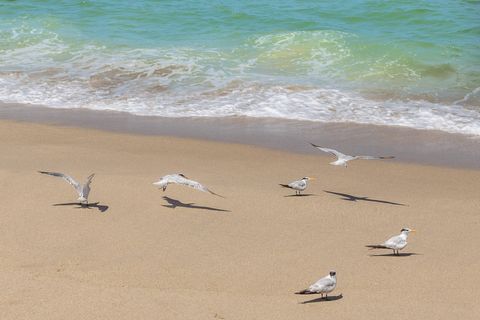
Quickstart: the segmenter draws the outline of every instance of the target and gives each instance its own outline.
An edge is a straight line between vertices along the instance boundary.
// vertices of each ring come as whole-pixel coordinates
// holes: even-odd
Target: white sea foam
[[[95,110],[110,110],[127,112],[138,115],[150,115],[168,117],[222,117],[233,116],[266,117],[325,122],[347,122],[368,124],[404,126],[419,129],[431,129],[471,135],[480,135],[480,115],[478,111],[466,109],[460,106],[451,106],[422,101],[375,101],[366,99],[358,94],[345,92],[334,89],[310,88],[264,85],[256,83],[234,83],[219,89],[189,93],[176,91],[153,93],[145,92],[132,96],[129,89],[125,94],[112,95],[101,92],[96,94],[78,83],[60,84],[53,86],[49,84],[28,87],[11,85],[0,78],[0,98],[5,101],[40,104],[58,108],[87,108]]]
[[[337,64],[352,57],[346,40],[353,36],[339,32],[297,32],[259,37],[232,51],[183,48],[169,49],[110,49],[92,44],[79,46],[64,43],[55,33],[44,33],[38,30],[18,29],[7,36],[16,41],[24,36],[29,41],[23,46],[13,46],[0,52],[2,59],[0,66],[0,101],[37,104],[58,108],[83,108],[129,112],[133,114],[169,117],[224,117],[231,116],[266,117],[325,122],[347,122],[369,124],[403,126],[420,129],[432,129],[471,135],[480,135],[480,111],[476,108],[467,108],[461,105],[436,103],[410,98],[374,100],[365,98],[357,91],[347,86],[327,85],[339,79]],[[415,72],[402,65],[402,61],[396,59],[371,66],[370,73],[361,74],[365,80],[379,73],[389,74],[411,80],[419,76]],[[458,104],[478,93],[477,88]]]

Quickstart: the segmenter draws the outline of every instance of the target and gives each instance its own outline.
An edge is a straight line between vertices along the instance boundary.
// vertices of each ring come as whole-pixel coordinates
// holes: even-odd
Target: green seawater
[[[406,126],[480,135],[480,1],[264,1],[106,1],[20,1],[0,1],[0,100],[27,103],[36,103],[55,107],[104,109],[163,116],[232,116],[273,117],[330,122],[355,122]]]

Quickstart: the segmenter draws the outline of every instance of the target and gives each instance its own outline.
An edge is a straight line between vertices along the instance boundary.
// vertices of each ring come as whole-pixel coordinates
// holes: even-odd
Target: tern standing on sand
[[[347,167],[347,163],[348,161],[361,159],[362,160],[375,160],[388,159],[392,159],[395,157],[391,156],[378,157],[370,156],[361,156],[363,155],[355,156],[347,155],[340,152],[336,150],[319,146],[312,143],[310,143],[312,146],[324,152],[330,153],[331,154],[337,157],[337,160],[330,163],[331,165],[342,166]]]
[[[325,293],[325,299],[328,300],[328,293],[332,292],[335,289],[337,281],[336,276],[336,272],[334,271],[330,271],[328,275],[318,280],[318,281],[311,285],[306,289],[295,293],[296,294],[321,294],[322,299],[324,295]]]
[[[53,172],[39,171],[39,173],[44,174],[50,175],[63,178],[64,180],[74,187],[79,196],[78,201],[79,201],[81,205],[88,205],[88,198],[90,191],[90,184],[95,174],[91,174],[87,179],[87,181],[83,184],[81,184],[76,181],[71,177],[65,174],[61,173]]]
[[[222,196],[213,192],[198,182],[188,179],[184,174],[178,173],[180,174],[172,174],[163,176],[160,180],[154,183],[152,183],[160,188],[162,188],[164,192],[169,184],[175,184],[184,185],[195,189],[203,192],[207,192],[217,196],[222,197],[224,196]]]
[[[399,250],[401,250],[407,246],[407,239],[410,232],[415,232],[415,230],[407,228],[403,228],[400,234],[392,237],[383,243],[378,245],[367,245],[366,247],[370,248],[371,249],[392,249],[394,254],[395,255],[399,255]]]
[[[295,190],[296,193],[294,194],[299,195],[300,195],[302,191],[304,191],[307,187],[307,182],[310,180],[315,180],[315,178],[307,177],[305,177],[301,179],[300,180],[294,181],[288,184],[280,184],[280,186],[287,188],[289,188]]]

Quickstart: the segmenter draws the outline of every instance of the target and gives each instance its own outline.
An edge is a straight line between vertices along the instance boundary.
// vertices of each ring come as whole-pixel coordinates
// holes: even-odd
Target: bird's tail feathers
[[[286,184],[279,184],[280,186],[285,188],[289,188],[291,187]]]
[[[365,246],[371,249],[369,250],[376,249],[389,249],[384,245],[367,245]]]
[[[305,289],[297,292],[294,293],[296,294],[303,295],[308,294],[312,294],[315,292],[309,291],[309,289]]]

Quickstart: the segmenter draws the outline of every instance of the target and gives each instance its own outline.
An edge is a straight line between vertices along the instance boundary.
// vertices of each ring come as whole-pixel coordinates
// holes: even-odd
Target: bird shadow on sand
[[[304,197],[315,196],[319,196],[316,194],[297,194],[299,195],[295,194],[290,194],[292,195],[287,195],[283,197]]]
[[[408,206],[405,204],[394,202],[383,200],[375,199],[371,199],[368,197],[360,197],[348,194],[324,190],[324,192],[331,194],[337,195],[342,197],[341,200],[356,202],[359,201],[363,201],[381,203],[393,205],[402,206]]]
[[[95,208],[99,210],[101,213],[106,212],[109,208],[109,206],[107,205],[103,205],[98,202],[86,204],[87,205],[83,205],[77,202],[74,202],[70,203],[61,203],[51,205],[53,206],[76,206],[75,209],[91,209]]]
[[[387,253],[389,254],[371,254],[368,256],[373,257],[407,257],[417,255],[422,255],[424,254],[414,253],[399,253],[398,255],[391,253]]]
[[[179,207],[193,209],[207,210],[211,211],[224,212],[230,212],[232,211],[228,210],[217,208],[212,207],[195,205],[195,203],[184,203],[178,200],[165,196],[162,198],[169,204],[161,206],[173,209]]]
[[[323,297],[316,298],[314,299],[301,302],[298,303],[301,304],[317,303],[322,302],[329,302],[339,300],[343,298],[343,294],[340,294],[336,296],[328,296],[328,300]]]

